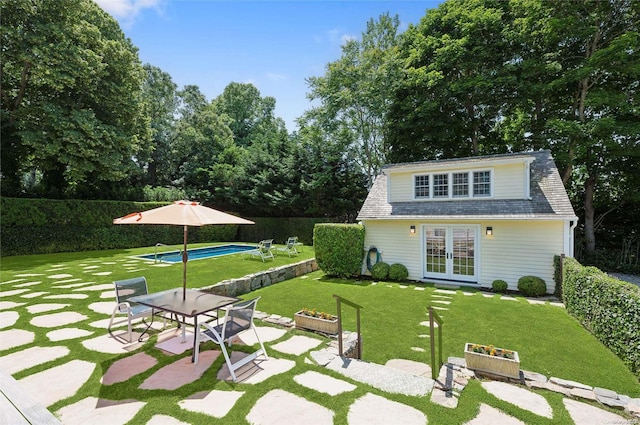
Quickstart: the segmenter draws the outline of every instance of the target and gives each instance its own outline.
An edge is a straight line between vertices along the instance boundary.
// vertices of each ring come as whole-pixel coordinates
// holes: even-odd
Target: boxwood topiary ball
[[[389,271],[390,267],[387,263],[383,262],[378,262],[372,267],[371,272],[371,276],[375,279],[382,280],[386,279],[389,275]]]

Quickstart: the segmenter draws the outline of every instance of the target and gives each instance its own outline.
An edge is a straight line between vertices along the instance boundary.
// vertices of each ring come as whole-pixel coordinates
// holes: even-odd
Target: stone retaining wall
[[[313,258],[311,259],[279,267],[271,268],[265,271],[244,276],[240,278],[225,280],[211,286],[200,288],[203,291],[220,295],[233,297],[248,293],[254,290],[284,281],[290,279],[318,270],[317,261]]]

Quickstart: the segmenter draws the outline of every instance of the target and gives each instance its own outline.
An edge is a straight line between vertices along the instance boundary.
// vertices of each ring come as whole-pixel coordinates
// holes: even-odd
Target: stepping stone
[[[494,381],[482,382],[482,387],[491,394],[502,400],[510,403],[543,417],[553,418],[552,408],[544,397],[540,395],[512,384]]]
[[[337,353],[330,352],[326,350],[321,350],[317,351],[312,351],[310,354],[311,359],[317,364],[324,367],[337,357]]]
[[[446,391],[442,389],[438,388],[434,388],[431,394],[431,402],[439,405],[445,407],[453,409],[458,407],[458,395],[452,391]]]
[[[435,310],[442,311],[448,311],[449,309],[445,307],[433,306],[431,307]]]
[[[114,331],[114,335],[106,334],[90,339],[82,341],[81,344],[87,349],[103,353],[114,354],[122,354],[133,351],[141,347],[145,342],[138,342],[139,332],[133,332],[133,342],[129,343],[126,339],[128,336],[128,332],[124,329],[121,334],[116,334]]]
[[[0,297],[8,297],[24,293],[29,291],[29,289],[15,289],[17,290],[12,290],[8,291],[0,292]]]
[[[80,401],[64,407],[60,409],[56,412],[61,422],[65,425],[109,424],[110,425],[122,425],[128,423],[147,403],[135,400],[111,400],[99,399],[95,397],[88,397]]]
[[[14,280],[4,281],[6,282],[1,282],[2,285],[5,285],[15,283],[21,282],[25,280],[26,279],[12,279]]]
[[[404,359],[391,359],[385,363],[385,366],[401,370],[405,372],[410,373],[414,375],[421,376],[429,378],[431,377],[431,368],[428,364]]]
[[[411,350],[417,352],[425,352],[425,349],[420,347],[411,347]]]
[[[295,335],[287,340],[274,345],[271,348],[284,353],[295,355],[300,355],[316,347],[322,343],[322,341],[317,339],[305,336]]]
[[[89,304],[88,308],[93,311],[99,313],[111,315],[113,312],[117,304],[114,300],[113,302],[97,302]],[[119,317],[125,317],[121,315],[120,315]]]
[[[176,419],[170,416],[164,415],[154,415],[145,425],[190,425],[189,423],[183,422]]]
[[[369,393],[368,393],[357,400],[350,406],[347,419],[349,425],[376,425],[374,424],[386,425],[396,423],[400,423],[404,425],[427,425],[427,418],[423,413],[412,407]]]
[[[5,328],[12,326],[16,323],[19,318],[19,313],[14,311],[8,311],[6,312],[0,312],[0,329]]]
[[[218,418],[222,418],[227,415],[244,392],[240,391],[226,391],[214,390],[209,392],[202,392],[194,395],[184,400],[178,402],[179,406],[184,409],[190,411],[204,414]]]
[[[565,387],[570,388],[578,388],[580,389],[592,391],[593,387],[584,384],[569,380],[565,380],[560,378],[555,377],[551,377],[550,379],[549,377],[549,382]]]
[[[33,332],[19,329],[12,329],[0,332],[0,351],[9,349],[23,345],[31,343],[35,339],[35,335]]]
[[[79,283],[75,283],[66,285],[55,285],[55,288],[60,289],[69,289],[81,287],[94,284],[96,282],[83,282]],[[114,293],[115,295],[115,290]]]
[[[191,361],[191,356],[184,357],[162,368],[146,379],[138,388],[144,390],[154,390],[158,389],[169,390],[174,390],[201,378],[206,371],[221,354],[221,351],[213,350],[207,350],[199,354],[198,364],[194,365]]]
[[[262,327],[256,327],[260,340],[264,343],[273,341],[278,339],[288,332],[284,329],[266,326]],[[245,331],[236,338],[232,343],[236,343],[240,342],[246,344],[244,345],[252,346],[258,343],[254,332],[249,331]]]
[[[295,361],[283,359],[279,359],[271,357],[267,360],[261,355],[256,359],[243,366],[235,371],[237,382],[245,384],[258,384],[273,376],[287,372],[295,367]],[[217,379],[222,381],[233,382],[232,378],[229,371],[228,366],[225,362],[217,375]],[[250,355],[250,354],[242,352],[231,352],[231,363],[235,363],[241,359]]]
[[[486,298],[493,298],[494,295],[492,294],[488,294],[482,293],[482,296]]]
[[[448,294],[455,295],[457,292],[453,290],[439,289],[434,290],[435,293]]]
[[[540,300],[531,299],[527,299],[528,302],[533,305],[542,305],[546,304],[546,301]]]
[[[479,414],[473,419],[464,425],[494,425],[498,424],[503,425],[525,425],[525,423],[513,417],[506,414],[501,411],[486,404],[482,403],[480,405]]]
[[[32,282],[27,282],[16,285],[13,285],[14,287],[19,288],[27,287],[37,285],[43,282],[39,281],[30,281]]]
[[[20,307],[26,303],[18,303],[10,301],[0,301],[0,310],[4,310],[14,308]]]
[[[463,291],[462,294],[466,296],[473,296],[476,294],[473,292],[467,292]]]
[[[82,321],[88,318],[88,317],[82,314],[75,312],[59,312],[61,313],[56,313],[38,316],[31,319],[30,324],[37,327],[46,328],[51,328],[74,323]]]
[[[83,280],[79,278],[71,278],[73,279],[69,279],[61,280],[57,281],[55,285],[52,286],[55,288],[59,288],[64,286],[62,286],[58,285],[62,283],[77,282]]]
[[[87,294],[61,294],[59,295],[53,295],[43,297],[46,299],[85,299],[89,297],[89,295]]]
[[[565,308],[565,305],[563,303],[557,302],[550,302],[549,304],[552,306],[558,307]]]
[[[102,291],[111,289],[115,288],[113,284],[100,284],[98,285],[94,285],[86,287],[87,286],[74,289],[73,290],[74,292],[79,291]]]
[[[325,367],[330,369],[358,382],[365,383],[386,392],[415,396],[423,396],[429,393],[432,389],[434,384],[433,380],[423,377],[414,375],[401,370],[387,367],[381,365],[348,358],[336,357]]]
[[[500,299],[502,300],[515,301],[519,301],[515,298],[510,296],[501,296]]]
[[[93,334],[93,332],[82,329],[76,328],[64,328],[52,331],[51,331],[46,334],[50,341],[54,342],[59,341],[78,338],[87,336]]]
[[[36,314],[61,309],[69,306],[71,304],[48,303],[44,303],[42,304],[38,304],[32,305],[27,307],[27,311],[32,314]]]
[[[423,291],[426,289],[423,287],[414,287],[414,290],[419,291]]]
[[[444,295],[432,294],[431,296],[432,298],[436,298],[448,300],[452,300],[452,297],[448,295]]]
[[[563,403],[575,425],[606,424],[620,424],[633,423],[623,417],[591,405],[574,400],[564,398]]]
[[[70,274],[54,274],[56,275],[52,275],[46,276],[50,279],[63,279],[72,277],[72,275]],[[56,269],[58,270],[50,270],[51,272],[56,271],[61,269]]]
[[[59,401],[74,395],[85,383],[89,378],[97,366],[93,363],[80,360],[73,360],[62,365],[50,368],[44,371],[30,375],[18,381],[26,392],[30,394],[41,404],[46,407],[50,406]],[[64,421],[65,425],[68,423]]]
[[[259,399],[246,417],[247,421],[253,425],[272,425],[295,424],[333,424],[334,412],[318,404],[309,401],[301,397],[280,389],[276,389],[269,392]]]
[[[432,300],[433,303],[443,304],[447,305],[451,304],[451,301],[439,300]]]
[[[338,379],[313,371],[309,371],[294,377],[294,381],[305,387],[334,396],[346,392],[352,391],[356,389],[356,386],[345,381]]]
[[[16,277],[30,277],[43,276],[43,274],[41,273],[27,273],[23,274],[18,274],[14,276]]]
[[[0,369],[12,375],[16,373],[44,363],[49,362],[68,355],[70,351],[67,347],[60,346],[48,347],[42,347],[36,346],[7,355],[0,358]]]
[[[31,292],[20,296],[21,298],[30,299],[40,297],[49,293],[50,292]]]
[[[154,367],[158,362],[155,358],[145,353],[139,353],[114,362],[110,367],[109,367],[102,377],[100,381],[102,384],[107,386],[126,381],[132,377]]]
[[[421,326],[430,327],[430,322],[428,321],[423,321],[419,323]],[[434,328],[438,328],[439,327],[438,323],[434,321]]]

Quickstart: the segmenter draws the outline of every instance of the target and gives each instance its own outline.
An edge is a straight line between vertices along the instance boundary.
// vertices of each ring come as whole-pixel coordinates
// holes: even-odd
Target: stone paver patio
[[[127,333],[119,327],[111,336],[105,331],[109,316],[114,307],[112,285],[83,281],[68,273],[60,273],[65,267],[61,265],[35,281],[31,275],[18,275],[2,283],[0,294],[0,369],[17,377],[19,386],[46,408],[73,396],[99,372],[100,385],[108,387],[135,379],[142,396],[145,391],[173,391],[202,379],[215,379],[229,384],[228,390],[218,389],[196,392],[175,402],[179,409],[221,419],[227,418],[251,386],[265,385],[273,377],[288,374],[297,385],[330,397],[356,394],[346,414],[347,424],[390,424],[425,425],[430,423],[428,415],[413,407],[394,400],[396,393],[455,409],[467,383],[477,377],[465,367],[463,359],[451,359],[442,367],[438,381],[432,380],[429,365],[402,359],[392,359],[385,366],[337,356],[335,344],[328,344],[316,335],[293,335],[284,327],[258,326],[260,338],[268,347],[269,360],[260,357],[237,371],[238,383],[233,383],[220,351],[209,347],[201,352],[198,365],[191,364],[189,354],[181,354],[190,349],[192,338],[180,347],[179,334],[174,328],[162,333],[162,324],[154,324],[159,343],[154,349],[158,356],[170,356],[171,360],[158,368],[158,359],[142,349],[149,341],[137,342],[138,332],[134,334],[134,342],[127,343],[117,336]],[[534,390],[541,388],[563,394],[563,405],[576,425],[599,423],[633,424],[632,420],[598,407],[593,402],[624,409],[640,418],[640,399],[633,399],[606,389],[594,388],[575,382],[524,372],[525,385],[487,380],[480,381],[482,388],[497,398],[544,418],[554,419],[554,412],[547,399]],[[288,390],[274,388],[264,392],[249,409],[245,419],[255,425],[279,425],[291,423],[332,424],[337,414],[331,407],[305,398]],[[111,400],[99,397],[88,397],[58,407],[53,413],[66,425],[94,423],[127,424],[146,406],[146,399]],[[520,420],[507,414],[496,407],[481,402],[478,413],[468,425],[523,424]],[[84,350],[118,356],[107,368],[88,359],[76,357],[66,345],[66,340],[82,346]],[[443,317],[454,300],[455,290],[435,289],[433,299]],[[105,316],[97,322],[81,312],[68,311],[67,299],[87,299],[87,310]],[[146,423],[152,425],[189,423],[165,414],[155,414]],[[35,345],[36,334],[19,326],[25,322],[41,329],[51,345],[44,346],[41,338]],[[87,264],[82,270],[89,276],[105,276],[99,265]],[[315,369],[293,374],[297,359],[303,359],[305,364],[316,364]],[[247,333],[236,340],[234,346],[256,344],[253,334]],[[291,324],[291,320],[262,313],[265,322]],[[234,361],[248,355],[232,346],[231,356]],[[128,259],[122,266],[137,268],[145,264]],[[379,391],[354,393],[365,384]],[[512,297],[503,297],[504,302],[520,302]],[[218,371],[209,372],[214,364],[219,365]],[[417,318],[416,323],[424,324],[426,318]],[[48,364],[52,366],[42,369],[41,365]],[[451,375],[453,382],[445,382]],[[534,305],[540,300],[529,300]]]

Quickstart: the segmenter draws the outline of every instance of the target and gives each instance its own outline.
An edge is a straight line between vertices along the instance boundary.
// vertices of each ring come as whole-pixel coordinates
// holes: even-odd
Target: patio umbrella
[[[184,201],[175,201],[173,204],[141,212],[134,213],[113,220],[113,224],[149,224],[182,225],[184,228],[184,247],[182,259],[183,265],[183,299],[186,299],[186,274],[188,257],[187,246],[188,226],[200,226],[216,224],[255,224],[254,222],[235,216],[201,205],[197,202],[182,200]]]

